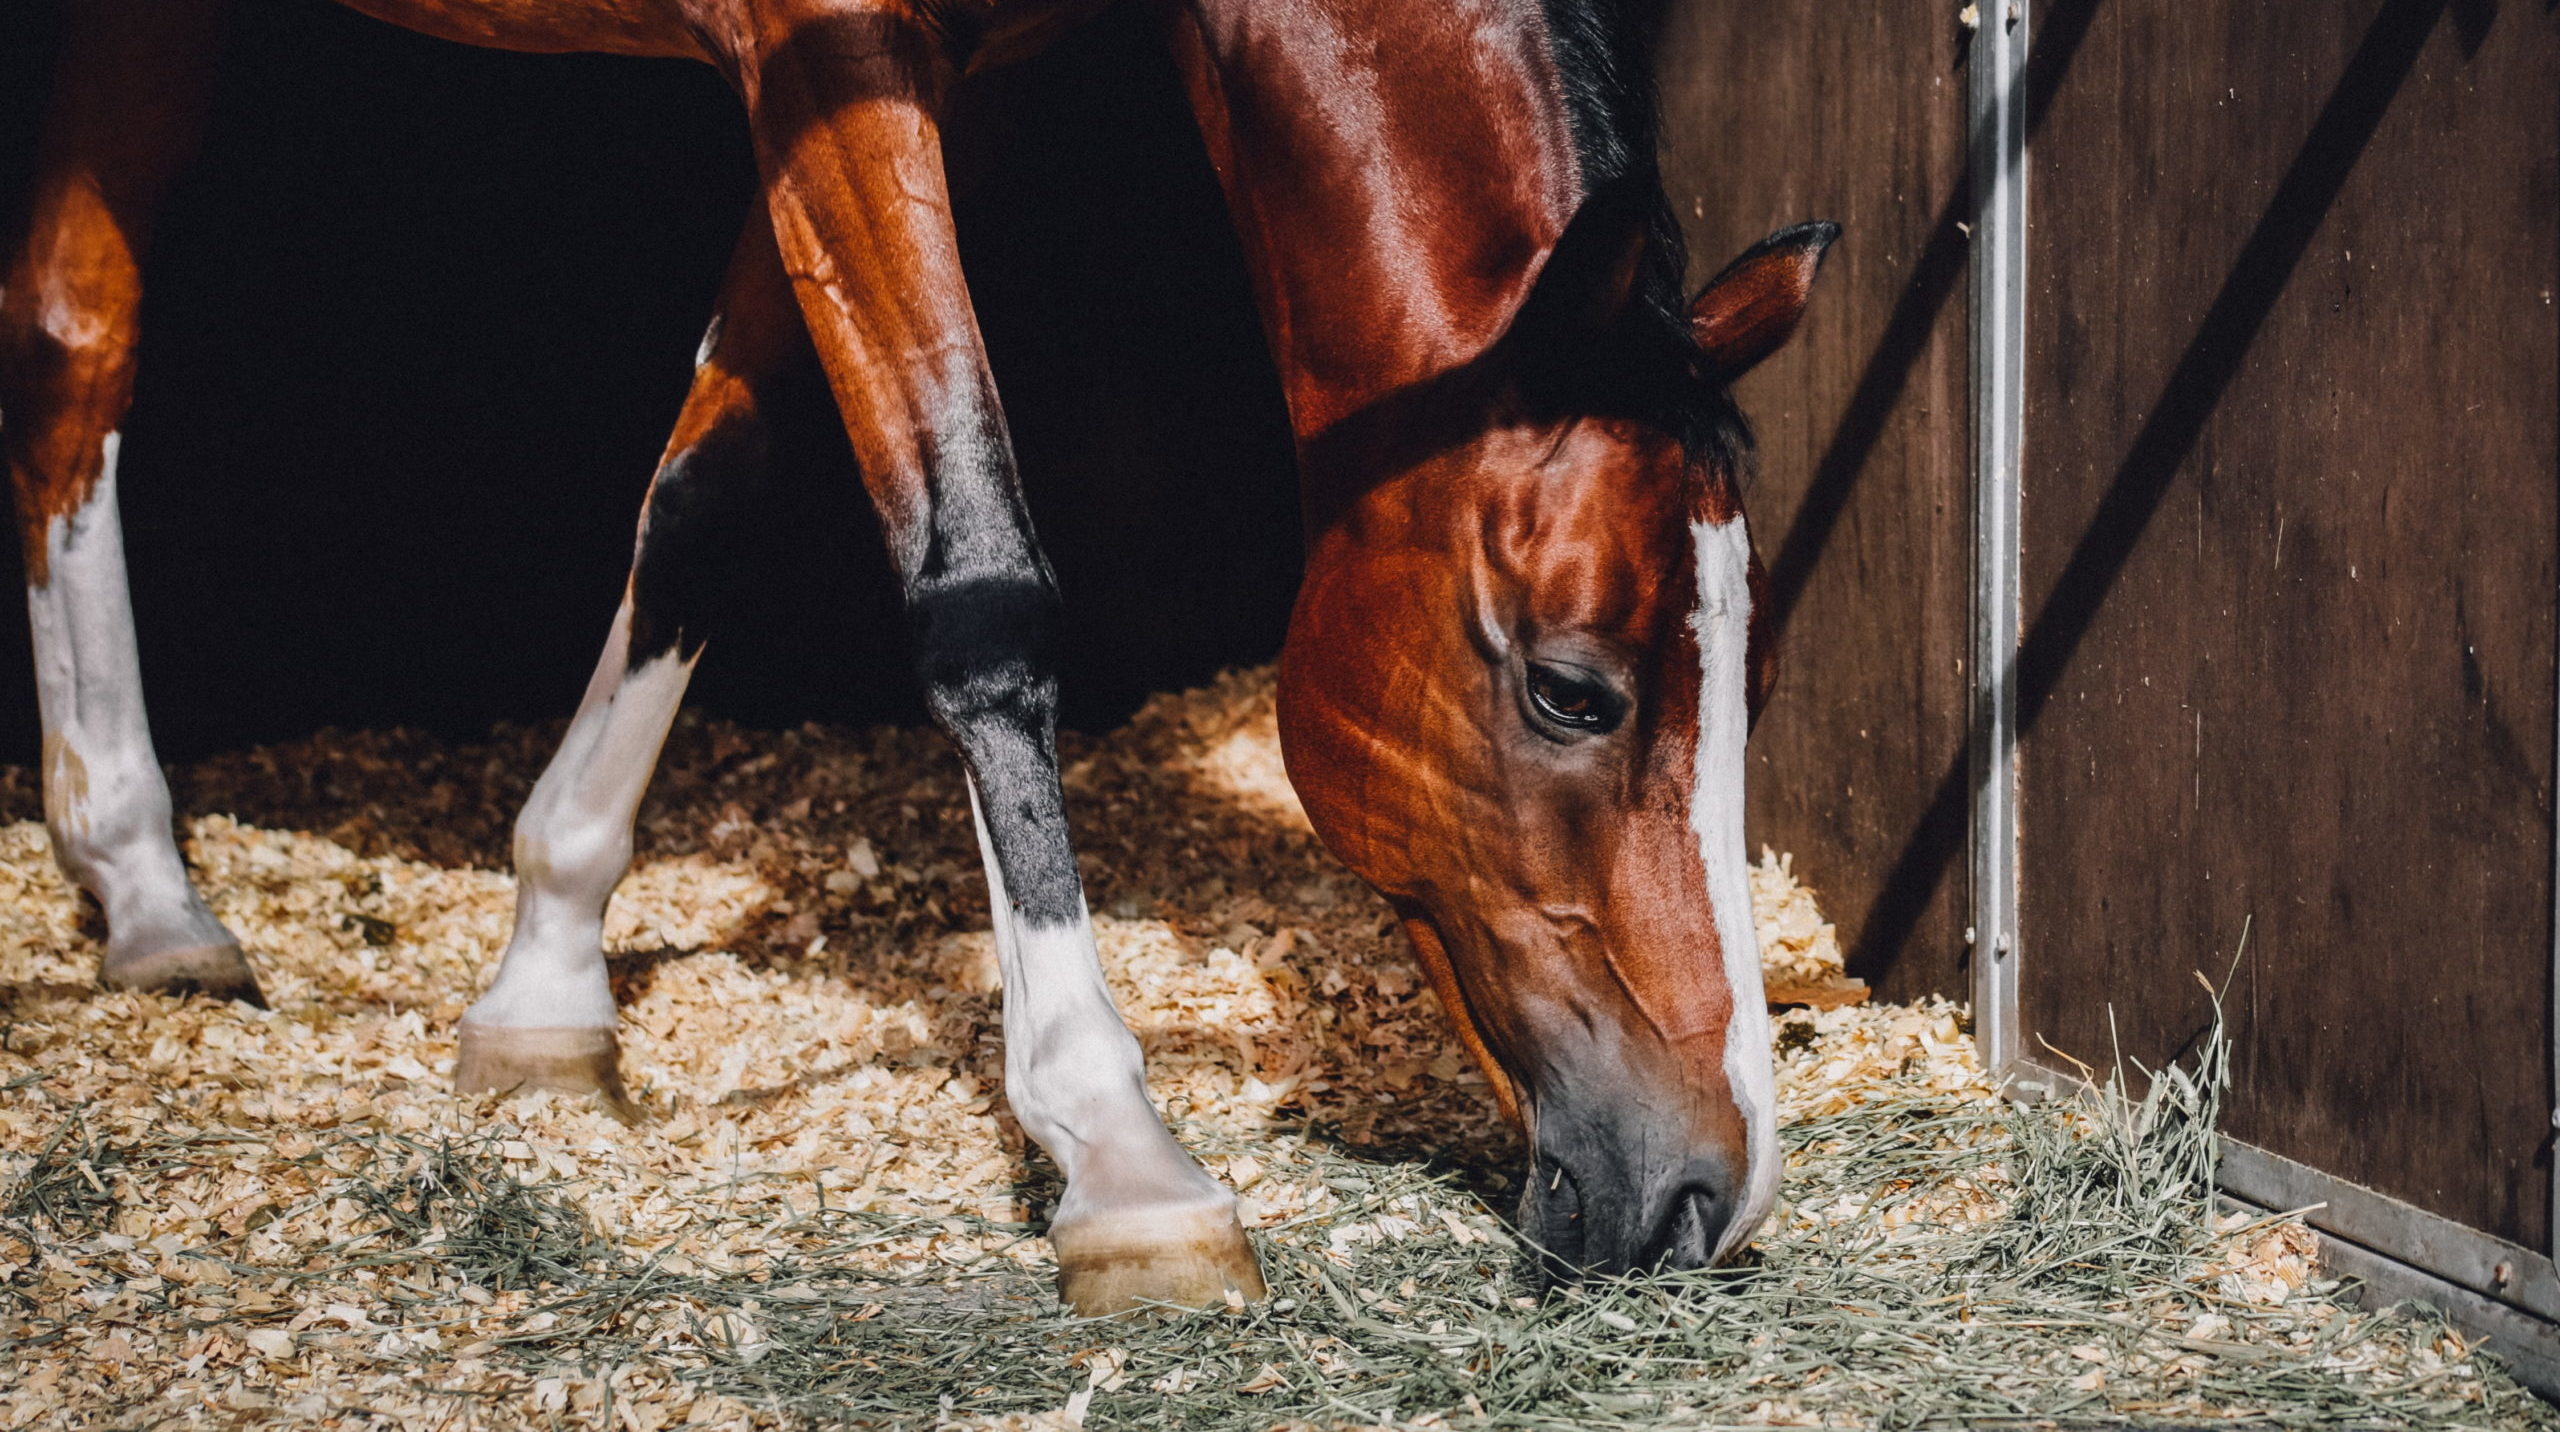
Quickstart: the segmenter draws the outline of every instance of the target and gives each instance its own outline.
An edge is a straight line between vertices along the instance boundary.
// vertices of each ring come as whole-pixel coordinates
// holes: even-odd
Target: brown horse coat
[[[1537,1150],[1523,1220],[1563,1267],[1706,1263],[1748,1238],[1775,1186],[1769,1056],[1742,862],[1742,740],[1768,655],[1750,651],[1755,573],[1739,505],[1748,444],[1724,386],[1792,329],[1830,228],[1775,235],[1683,305],[1680,250],[1654,175],[1646,25],[1609,0],[1189,0],[1164,18],[1248,260],[1301,453],[1310,556],[1282,667],[1290,771],[1331,848],[1393,900],[1463,1036]],[[1092,7],[1027,0],[347,0],[389,22],[477,45],[697,58],[720,69],[746,106],[766,204],[743,237],[642,518],[629,585],[584,703],[517,826],[518,916],[499,975],[464,1018],[459,1084],[619,1089],[601,914],[631,854],[631,821],[704,635],[690,573],[763,459],[762,393],[806,345],[823,364],[906,593],[929,705],[968,765],[1004,970],[1008,1097],[1068,1180],[1053,1226],[1066,1300],[1085,1310],[1260,1293],[1230,1196],[1166,1132],[1099,974],[1057,777],[1049,635],[1057,598],[1029,522],[954,238],[938,126],[953,86]],[[186,883],[142,709],[113,484],[152,205],[199,122],[215,0],[77,0],[26,233],[0,293],[0,443],[21,518],[44,708],[47,820],[63,864],[107,910],[106,982],[257,997],[247,959]]]

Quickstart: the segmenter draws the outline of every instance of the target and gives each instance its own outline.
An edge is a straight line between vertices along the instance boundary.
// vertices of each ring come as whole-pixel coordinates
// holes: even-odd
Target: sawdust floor
[[[455,1018],[491,974],[510,919],[507,830],[557,733],[511,730],[469,747],[399,733],[327,734],[174,772],[188,855],[214,908],[252,953],[272,1010],[96,990],[96,923],[49,861],[29,771],[0,769],[0,1428],[183,1424],[620,1425],[771,1422],[780,1413],[649,1364],[549,1371],[526,1360],[546,1325],[542,1271],[402,1253],[396,1190],[497,1167],[593,1225],[562,1231],[677,1277],[752,1278],[784,1249],[825,1246],[900,1276],[861,1317],[919,1296],[1018,1304],[1046,1299],[1047,1254],[1036,1225],[1054,1185],[1003,1108],[995,969],[982,879],[957,765],[937,735],[915,731],[750,733],[687,716],[672,735],[608,929],[629,1080],[648,1120],[625,1129],[575,1099],[458,1099],[449,1091]],[[1366,1225],[1368,1234],[1498,1250],[1517,1144],[1460,1054],[1385,907],[1319,850],[1280,771],[1265,672],[1155,702],[1118,734],[1065,740],[1066,782],[1105,961],[1166,1113],[1244,1194],[1249,1223],[1340,1239],[1361,1180],[1324,1176],[1307,1149],[1452,1169],[1470,1197]],[[1843,1009],[1782,1024],[1787,1117],[1839,1111],[1879,1079],[1961,1101],[1989,1099],[1957,1009]],[[1773,979],[1836,974],[1838,951],[1810,898],[1773,859],[1754,878]],[[760,1338],[752,1298],[744,1308],[692,1307],[629,1334],[675,1352]],[[2236,1274],[2279,1301],[2311,1279],[2306,1239],[2259,1237]],[[956,1274],[920,1291],[917,1268]]]

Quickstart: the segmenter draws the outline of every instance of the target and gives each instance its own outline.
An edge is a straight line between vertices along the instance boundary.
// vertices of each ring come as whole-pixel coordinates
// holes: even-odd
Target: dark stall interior
[[[160,754],[175,761],[327,727],[419,727],[451,738],[568,714],[593,664],[623,579],[637,504],[674,414],[753,180],[742,116],[714,72],[688,63],[483,52],[414,35],[315,0],[269,0],[234,13],[204,149],[165,203],[148,263],[144,347],[119,470],[144,667]],[[1214,180],[1148,16],[1133,7],[1104,15],[1028,63],[975,80],[950,144],[964,253],[1037,520],[1067,598],[1065,722],[1107,728],[1147,695],[1276,653],[1298,567],[1295,497],[1285,418]],[[690,697],[702,710],[758,726],[921,720],[894,588],[815,364],[776,435],[776,476],[750,539],[751,569],[717,624]],[[43,2],[0,10],[0,243],[15,246],[62,14]],[[38,734],[24,620],[0,621],[0,763],[32,760]],[[0,560],[0,585],[21,586],[15,545]]]

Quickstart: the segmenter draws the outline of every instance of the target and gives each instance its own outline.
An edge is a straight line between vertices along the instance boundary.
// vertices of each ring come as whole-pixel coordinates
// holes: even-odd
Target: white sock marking
[[[1170,1211],[1173,1206],[1210,1207],[1230,1203],[1233,1195],[1206,1175],[1170,1135],[1147,1096],[1141,1051],[1115,1007],[1103,975],[1088,913],[1064,925],[1023,925],[1012,908],[972,778],[968,789],[989,890],[1002,979],[1007,1097],[1023,1127],[1056,1161],[1069,1182],[1056,1223],[1124,1210]]]
[[[192,888],[173,839],[171,800],[152,745],[144,705],[121,531],[117,473],[121,434],[103,438],[101,472],[87,500],[76,510],[53,518],[45,530],[47,581],[28,592],[44,750],[47,820],[58,861],[105,908],[113,949],[144,952],[232,942]]]
[[[604,910],[633,857],[633,821],[689,679],[691,664],[669,651],[632,670],[626,670],[630,608],[626,599],[580,709],[517,821],[514,848],[518,893],[514,925],[496,979],[463,1016],[468,1023],[514,1027],[611,1028],[617,1021],[602,948]]]
[[[1745,522],[1739,516],[1727,524],[1695,523],[1691,529],[1697,557],[1699,605],[1692,623],[1701,653],[1702,681],[1690,824],[1697,835],[1732,1004],[1724,1058],[1725,1073],[1745,1123],[1749,1165],[1743,1173],[1740,1203],[1715,1252],[1719,1260],[1748,1240],[1765,1218],[1774,1200],[1778,1179],[1772,1027],[1767,1011],[1749,886],[1744,827],[1745,742],[1748,733],[1747,660],[1750,602],[1748,581],[1749,543]]]

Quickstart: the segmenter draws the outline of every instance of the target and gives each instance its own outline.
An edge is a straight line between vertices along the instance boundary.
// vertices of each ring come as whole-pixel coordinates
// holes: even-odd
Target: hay
[[[408,1426],[1139,1425],[1918,1425],[2029,1418],[2517,1427],[2560,1424],[2429,1315],[2354,1312],[2294,1221],[2215,1219],[2206,1182],[2218,1068],[2155,1082],[2147,1103],[2008,1107],[1985,1084],[1954,1005],[1847,1007],[1782,1014],[1778,1034],[1789,1168],[1783,1204],[1748,1267],[1531,1297],[1502,1219],[1519,1150],[1460,1055],[1383,907],[1318,851],[1278,769],[1265,675],[1247,673],[1150,707],[1107,741],[1066,741],[1070,796],[1114,986],[1147,1048],[1155,1092],[1189,1144],[1241,1190],[1274,1286],[1271,1303],[1221,1314],[1088,1324],[1055,1315],[1038,1218],[1056,1187],[1003,1110],[987,915],[955,762],[923,732],[749,734],[688,718],[678,729],[610,928],[630,1078],[651,1120],[627,1131],[577,1100],[454,1098],[452,1021],[486,977],[507,925],[506,824],[551,742],[530,731],[459,749],[400,734],[323,737],[179,772],[189,843],[203,888],[255,953],[274,1011],[94,990],[95,932],[26,822],[0,828],[0,1427],[252,1425],[279,1420]],[[1773,979],[1837,980],[1837,944],[1785,860],[1765,858],[1753,881]],[[0,774],[0,817],[32,816],[32,782]]]

